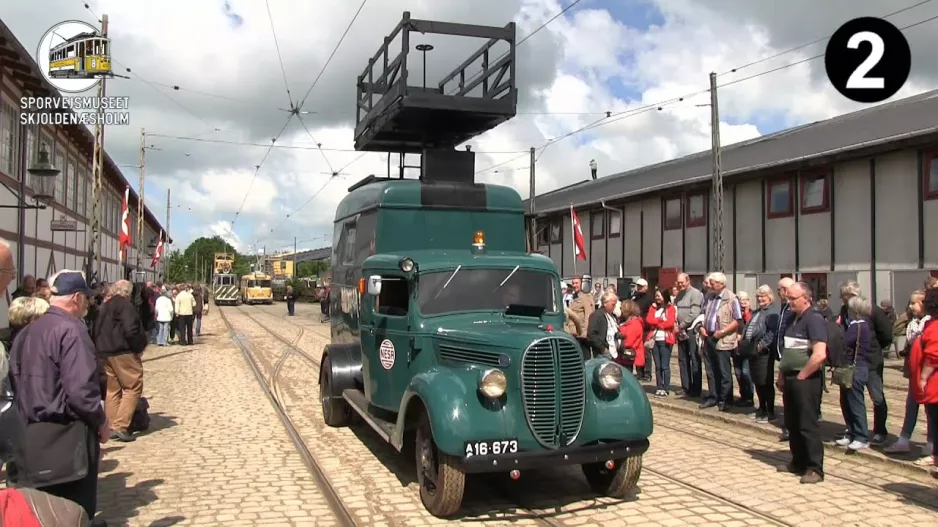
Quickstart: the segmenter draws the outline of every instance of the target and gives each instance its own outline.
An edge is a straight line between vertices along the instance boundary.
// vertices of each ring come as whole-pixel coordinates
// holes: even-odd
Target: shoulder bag
[[[855,365],[856,357],[859,351],[859,345],[861,340],[862,328],[858,328],[853,360],[847,365],[832,368],[831,384],[835,384],[843,388],[852,388],[855,374]],[[859,324],[866,323],[864,322],[856,322]]]

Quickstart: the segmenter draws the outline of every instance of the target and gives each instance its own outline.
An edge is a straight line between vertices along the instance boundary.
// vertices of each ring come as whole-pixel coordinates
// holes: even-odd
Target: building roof
[[[750,140],[723,147],[721,153],[722,174],[727,177],[773,168],[789,168],[793,165],[823,160],[836,154],[862,150],[903,140],[938,134],[938,89],[918,95],[825,120],[799,126]],[[620,199],[690,183],[705,181],[712,177],[712,159],[710,149],[677,159],[577,183],[535,197],[535,213],[539,215],[568,208],[572,203],[575,207]]]
[[[0,19],[0,64],[17,73],[10,77],[13,82],[19,84],[23,90],[37,97],[61,97],[59,91],[47,81],[34,59],[6,24]],[[83,125],[68,125],[62,127],[80,150],[84,151],[90,160],[94,147],[94,133]],[[104,177],[109,180],[119,189],[131,186],[109,154],[104,151]],[[170,235],[154,214],[145,205],[144,210],[146,221],[157,229],[163,229],[167,243],[173,243]],[[130,191],[129,206],[137,207],[139,200],[136,192],[132,186]]]

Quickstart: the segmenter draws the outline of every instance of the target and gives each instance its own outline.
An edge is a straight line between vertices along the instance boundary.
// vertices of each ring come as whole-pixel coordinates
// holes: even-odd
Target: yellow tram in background
[[[80,33],[52,47],[49,52],[49,75],[54,78],[91,79],[111,74],[110,40],[95,33]]]
[[[216,305],[222,305],[227,304],[236,305],[239,300],[239,288],[237,275],[233,273],[234,255],[226,253],[215,253],[214,258],[214,262],[212,286],[212,295]]]
[[[273,303],[272,275],[260,272],[254,272],[241,277],[240,288],[240,298],[242,303],[249,304],[262,303],[269,304]]]

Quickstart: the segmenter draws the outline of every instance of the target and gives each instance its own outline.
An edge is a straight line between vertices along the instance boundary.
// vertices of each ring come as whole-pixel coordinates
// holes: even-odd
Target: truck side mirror
[[[371,275],[368,279],[367,290],[368,294],[374,296],[380,295],[382,287],[382,280],[381,276],[377,275]]]

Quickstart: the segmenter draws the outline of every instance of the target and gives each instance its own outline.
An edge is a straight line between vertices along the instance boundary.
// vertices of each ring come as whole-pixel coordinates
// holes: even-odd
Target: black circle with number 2
[[[897,93],[907,81],[911,68],[911,52],[908,42],[900,29],[886,20],[872,17],[861,17],[846,22],[830,37],[825,54],[825,67],[830,82],[842,95],[856,102],[873,103],[884,101]]]

